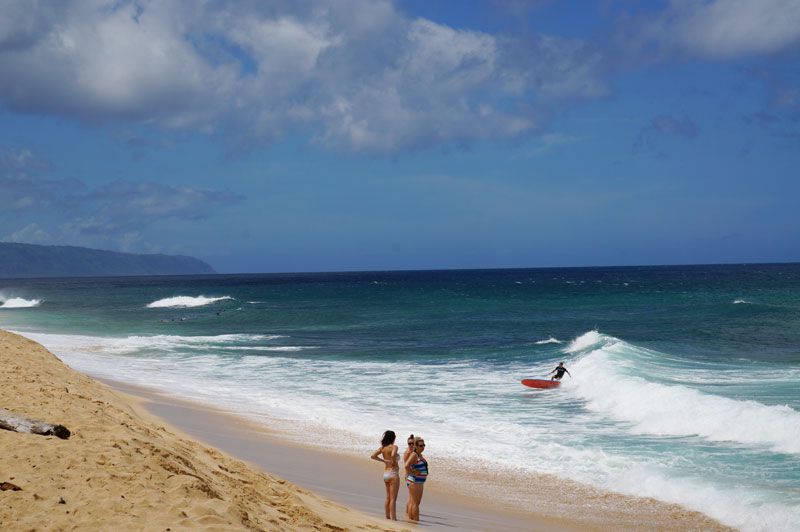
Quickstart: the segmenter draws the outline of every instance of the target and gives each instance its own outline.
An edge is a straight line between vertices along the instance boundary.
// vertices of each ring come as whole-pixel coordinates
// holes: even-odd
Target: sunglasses
[[[415,444],[420,447],[425,447],[425,444],[423,443],[417,443],[419,444]]]
[[[409,445],[414,445],[414,442],[413,441],[409,441],[408,444]]]

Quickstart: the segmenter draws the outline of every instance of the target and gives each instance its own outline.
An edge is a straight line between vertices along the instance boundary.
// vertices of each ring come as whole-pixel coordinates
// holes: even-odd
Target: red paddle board
[[[524,385],[529,387],[545,389],[554,388],[559,386],[560,382],[556,380],[525,379],[520,382]]]

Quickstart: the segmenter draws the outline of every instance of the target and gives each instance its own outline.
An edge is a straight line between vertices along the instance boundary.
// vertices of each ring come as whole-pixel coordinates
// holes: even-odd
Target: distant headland
[[[203,274],[215,274],[215,270],[208,264],[200,260],[189,256],[154,254],[134,254],[70,246],[50,246],[16,243],[0,243],[0,278],[67,277],[114,276]]]

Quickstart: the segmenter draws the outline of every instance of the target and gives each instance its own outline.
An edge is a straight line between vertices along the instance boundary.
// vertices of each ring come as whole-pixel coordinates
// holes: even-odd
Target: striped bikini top
[[[428,473],[428,469],[427,462],[421,459],[417,461],[417,462],[410,466],[411,471],[411,475],[415,477],[427,477]]]

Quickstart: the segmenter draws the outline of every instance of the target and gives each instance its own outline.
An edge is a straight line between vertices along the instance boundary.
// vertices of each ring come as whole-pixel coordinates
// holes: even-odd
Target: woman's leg
[[[387,519],[390,519],[390,505],[391,481],[384,480],[384,484],[386,493],[386,497],[384,506],[385,510],[385,515]]]
[[[422,497],[423,489],[423,483],[411,483],[410,489],[409,512],[409,519],[415,521],[419,521],[419,505]]]
[[[389,505],[388,511],[392,520],[397,520],[396,513],[396,502],[399,490],[400,483],[400,479],[398,475],[395,475],[388,484],[387,489],[387,494]]]
[[[409,516],[410,514],[410,507],[412,499],[412,488],[413,484],[409,484],[407,481],[408,497],[407,496],[406,510],[406,515]]]

